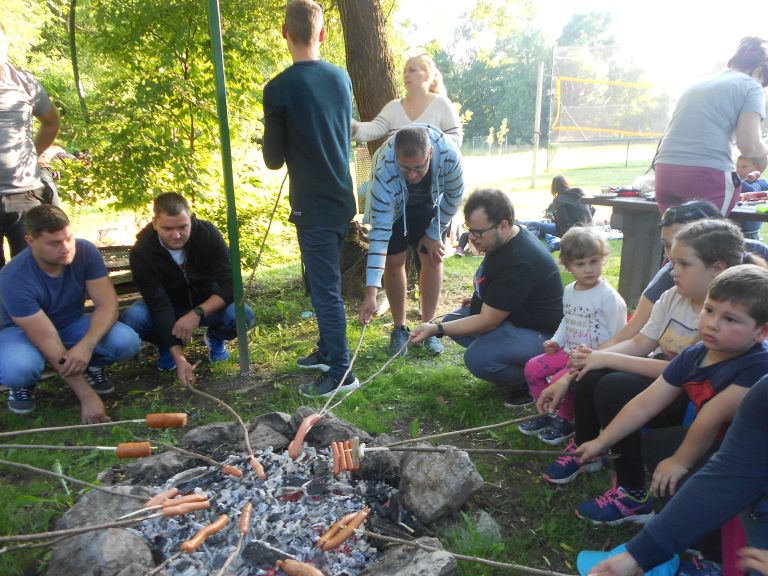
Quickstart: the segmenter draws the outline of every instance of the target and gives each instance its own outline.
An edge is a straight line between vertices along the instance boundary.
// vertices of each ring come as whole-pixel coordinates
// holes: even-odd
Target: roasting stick
[[[533,568],[515,564],[501,562],[470,556],[458,554],[429,546],[417,542],[404,540],[367,531],[363,529],[359,529],[355,532],[369,537],[387,542],[405,545],[422,549],[429,552],[446,552],[458,560],[464,560],[479,563],[493,567],[510,571],[534,575],[535,576],[572,576],[568,574],[547,570]]]
[[[221,515],[217,520],[201,529],[195,536],[181,544],[179,551],[165,560],[159,565],[144,575],[151,576],[156,574],[168,565],[180,557],[184,553],[190,553],[196,550],[207,538],[223,529],[228,523],[229,519],[227,515]]]
[[[212,465],[220,468],[223,473],[238,477],[242,477],[243,475],[242,471],[235,466],[224,464],[217,461],[207,456],[175,446],[158,441],[153,441],[157,444],[162,447],[194,459],[204,461]]]
[[[197,389],[190,382],[184,382],[183,384],[189,391],[213,402],[217,404],[234,416],[243,431],[244,441],[249,458],[250,465],[255,472],[260,481],[266,480],[266,475],[263,466],[255,455],[250,443],[249,430],[238,413],[225,402],[214,396]],[[200,364],[199,360],[193,367],[195,371]]]
[[[359,340],[352,358],[348,367],[339,382],[343,383],[351,371],[359,353],[367,328],[367,324],[363,324]],[[340,386],[335,388],[323,407],[320,412],[322,417],[330,411],[328,408],[332,401],[339,391]]]
[[[67,430],[78,430],[135,423],[143,423],[152,428],[177,428],[186,426],[187,420],[187,414],[183,413],[158,413],[154,414],[147,414],[144,419],[134,419],[99,423],[40,428],[14,431],[4,432],[0,433],[0,438],[47,432],[57,432]]]
[[[242,508],[239,528],[240,534],[237,545],[217,574],[216,576],[224,576],[229,566],[239,554],[244,540],[250,530],[251,524],[252,504],[249,500]]]
[[[117,447],[99,446],[79,446],[57,445],[17,444],[0,444],[0,450],[19,449],[71,450],[90,451],[101,451],[114,452],[117,458],[139,458],[152,455],[153,448],[149,442],[129,442],[127,443],[120,443]]]

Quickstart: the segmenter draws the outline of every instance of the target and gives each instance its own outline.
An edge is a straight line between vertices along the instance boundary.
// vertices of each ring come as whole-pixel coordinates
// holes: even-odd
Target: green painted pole
[[[243,295],[243,284],[240,263],[240,253],[236,206],[235,202],[227,101],[222,44],[220,11],[218,0],[208,0],[208,17],[216,86],[216,99],[220,130],[224,182],[227,204],[227,222],[231,264],[233,279],[240,371],[240,376],[246,376],[250,373],[248,347]]]

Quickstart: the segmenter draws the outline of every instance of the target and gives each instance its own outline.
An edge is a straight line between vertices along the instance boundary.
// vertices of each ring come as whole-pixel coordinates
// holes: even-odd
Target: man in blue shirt
[[[68,217],[61,209],[50,205],[40,205],[27,212],[27,248],[9,262],[0,272],[0,383],[9,389],[8,409],[17,414],[27,414],[34,410],[34,388],[47,362],[71,388],[81,402],[81,416],[83,423],[96,423],[108,420],[100,395],[110,394],[114,388],[105,377],[104,368],[107,364],[136,356],[140,347],[139,337],[132,329],[117,321],[118,307],[116,294],[99,251],[92,243],[74,237]],[[86,292],[94,304],[93,314],[84,314]]]

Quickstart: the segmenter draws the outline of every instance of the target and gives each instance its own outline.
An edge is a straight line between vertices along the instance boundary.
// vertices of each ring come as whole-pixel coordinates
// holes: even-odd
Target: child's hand
[[[752,183],[756,181],[760,176],[760,172],[758,171],[753,171],[748,174],[745,179],[747,182]]]
[[[691,470],[678,462],[673,456],[662,460],[657,466],[653,474],[650,490],[654,495],[662,497],[674,495],[679,481],[686,474]]]
[[[593,567],[590,571],[588,576],[593,576],[597,575],[606,576],[640,576],[643,572],[633,557],[627,552],[622,552],[603,561]]]
[[[758,572],[764,576],[768,576],[768,550],[751,547],[747,547],[737,551],[741,559],[738,563],[738,569],[745,573],[751,570]]]
[[[597,460],[607,449],[608,447],[604,445],[603,441],[598,436],[598,438],[582,444],[576,449],[574,453],[582,464]]]
[[[559,351],[560,345],[556,342],[552,340],[548,340],[543,343],[543,348],[545,353],[550,355],[554,354]]]
[[[570,373],[575,376],[576,382],[582,379],[588,372],[600,369],[605,368],[605,357],[603,353],[599,351],[594,351],[584,346],[580,346],[571,353],[569,361]]]
[[[557,409],[568,390],[570,383],[570,377],[564,376],[543,390],[536,403],[536,408],[539,413],[554,413]]]

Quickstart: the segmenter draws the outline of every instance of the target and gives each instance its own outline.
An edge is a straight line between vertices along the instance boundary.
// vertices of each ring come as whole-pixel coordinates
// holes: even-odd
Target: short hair
[[[561,263],[566,266],[576,260],[593,256],[598,255],[602,258],[607,257],[610,253],[610,249],[606,240],[594,227],[588,226],[573,226],[561,237],[559,258]]]
[[[318,38],[323,27],[323,11],[321,6],[317,3],[311,0],[290,0],[286,6],[285,19],[285,28],[287,33],[296,44],[308,45],[314,40]]]
[[[169,192],[158,195],[153,202],[153,212],[155,217],[162,213],[171,216],[176,216],[183,212],[191,214],[190,206],[187,200],[181,195],[177,193]]]
[[[444,85],[442,75],[438,69],[432,57],[427,54],[420,54],[409,57],[405,64],[406,68],[411,61],[415,61],[423,70],[427,72],[430,82],[428,90],[432,93],[447,96],[447,91]]]
[[[731,267],[717,276],[710,285],[708,292],[708,299],[719,302],[729,302],[741,305],[745,307],[749,316],[753,318],[758,325],[768,323],[768,283],[768,269],[752,264],[744,264]]]
[[[467,221],[474,211],[481,208],[484,210],[488,220],[494,223],[499,223],[503,220],[507,220],[510,225],[514,224],[515,218],[514,208],[509,196],[500,190],[488,188],[475,190],[468,198],[464,207],[464,216]]]
[[[730,59],[727,64],[729,68],[736,69],[743,72],[750,73],[757,67],[764,66],[768,61],[768,45],[764,39],[757,37],[746,37],[740,40],[736,53]],[[763,77],[764,85],[768,78]]]
[[[428,154],[431,144],[428,130],[424,127],[407,127],[399,130],[395,135],[394,148],[396,155],[406,157],[425,156]]]
[[[692,200],[679,205],[669,207],[662,215],[659,226],[660,228],[669,227],[678,224],[687,224],[698,220],[707,219],[721,219],[722,215],[716,206],[710,202],[703,200]]]
[[[744,254],[744,238],[741,229],[731,221],[724,219],[704,219],[687,224],[675,235],[674,243],[683,243],[693,249],[696,254],[707,266],[711,266],[721,260],[728,268],[741,264]]]
[[[747,160],[751,162],[760,172],[764,171],[768,165],[768,156],[763,155],[756,157],[751,157],[744,155],[739,155],[737,160]]]
[[[561,175],[556,175],[558,176],[553,177],[551,184],[551,192],[553,196],[554,196],[571,188],[570,184],[565,177]]]
[[[41,204],[29,210],[25,216],[27,234],[33,238],[39,238],[44,232],[51,233],[58,232],[70,225],[70,221],[68,217],[59,207],[47,204]]]

